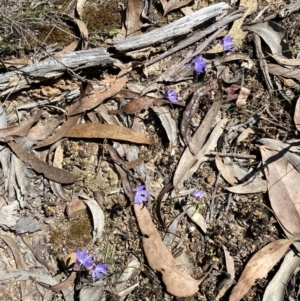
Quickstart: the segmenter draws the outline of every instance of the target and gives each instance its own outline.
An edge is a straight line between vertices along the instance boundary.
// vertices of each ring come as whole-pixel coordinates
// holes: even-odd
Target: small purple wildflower
[[[102,274],[108,275],[107,266],[106,264],[101,264],[95,265],[94,263],[92,273],[92,277],[93,281],[97,281],[96,280],[97,277],[100,281],[102,278]]]
[[[76,270],[77,270],[82,266],[87,267],[85,268],[92,267],[93,265],[93,255],[90,255],[86,257],[87,249],[88,248],[83,249],[83,250],[81,253],[79,247],[76,252],[76,262],[73,269]]]
[[[192,66],[193,66],[195,71],[199,74],[204,73],[204,69],[205,69],[207,64],[205,60],[200,55],[196,57],[195,58],[193,61]]]
[[[177,102],[178,95],[177,92],[176,92],[171,88],[169,88],[165,93],[165,99],[166,97],[169,101],[174,103]]]
[[[198,199],[200,199],[204,197],[206,193],[204,192],[206,191],[199,190],[195,190],[192,194],[192,196]]]
[[[145,185],[140,185],[140,187],[139,185],[135,191],[134,202],[134,203],[141,206],[142,202],[146,202],[147,200],[146,196],[150,193],[145,189]]]
[[[224,37],[221,43],[222,43],[224,50],[227,51],[231,52],[234,46],[235,46],[233,42],[233,37],[229,35],[228,35]]]

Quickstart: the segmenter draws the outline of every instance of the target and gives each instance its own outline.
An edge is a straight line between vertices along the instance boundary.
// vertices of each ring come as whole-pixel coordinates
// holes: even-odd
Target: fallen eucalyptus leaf
[[[85,194],[80,192],[79,196],[83,198],[83,202],[87,205],[92,214],[93,220],[93,243],[95,243],[98,238],[100,238],[103,232],[105,223],[105,220],[103,211],[95,199],[91,198],[90,198]]]
[[[242,27],[245,29],[256,33],[264,40],[271,50],[272,54],[276,54],[277,55],[282,53],[282,44],[281,46],[282,41],[286,34],[286,30],[277,24],[271,21],[267,22],[264,22],[256,23],[252,25]]]
[[[158,231],[152,221],[151,216],[146,206],[141,206],[134,204],[134,209],[139,226],[142,233],[142,239],[143,247],[148,263],[152,269],[159,271],[162,275],[162,280],[166,286],[166,290],[171,294],[178,297],[186,297],[194,295],[198,291],[198,287],[201,282],[200,280],[196,280],[191,277],[187,271],[177,268],[176,263],[170,252],[162,241]]]
[[[298,184],[300,180],[300,174],[287,160],[280,152],[272,150],[262,145],[260,148],[265,173],[267,180],[269,197],[272,208],[280,222],[287,231],[294,235],[300,234],[300,208]]]
[[[240,194],[248,194],[255,193],[266,192],[267,190],[267,182],[264,180],[259,179],[257,180],[252,180],[248,182],[238,185],[231,187],[225,187],[225,189],[233,193]]]
[[[37,173],[41,173],[42,174],[47,178],[53,181],[64,184],[69,184],[73,183],[77,180],[77,176],[74,175],[62,169],[56,168],[40,160],[30,153],[25,150],[20,146],[12,140],[8,140],[12,138],[7,137],[6,141],[9,146],[18,157],[24,162],[30,165]]]
[[[136,131],[134,131],[126,127],[111,124],[89,123],[81,124],[76,125],[69,130],[65,135],[65,137],[76,138],[97,138],[118,140],[127,141],[142,144],[148,144],[152,145],[154,142],[148,138],[144,135]]]
[[[290,246],[294,241],[285,239],[282,239],[271,242],[253,255],[247,264],[242,273],[238,282],[233,289],[229,298],[229,301],[237,301],[241,300],[255,283],[256,279],[262,278],[266,276],[267,274],[284,255]]]

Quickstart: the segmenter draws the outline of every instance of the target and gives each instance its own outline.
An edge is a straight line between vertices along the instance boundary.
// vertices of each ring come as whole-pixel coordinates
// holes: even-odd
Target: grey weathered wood
[[[226,12],[231,8],[230,5],[225,2],[220,2],[220,3],[203,8],[193,13],[179,19],[162,27],[140,35],[123,39],[117,38],[113,40],[115,48],[119,51],[126,52],[147,47],[150,46],[168,41],[169,40],[188,33],[193,29],[203,23],[217,16]]]
[[[44,80],[56,78],[62,75],[67,70],[81,69],[107,64],[112,64],[112,61],[108,52],[104,48],[100,47],[92,49],[63,54],[57,57],[53,57],[45,60],[25,67],[20,69],[5,73],[0,76],[0,97],[17,91],[29,87],[31,84],[40,82]]]

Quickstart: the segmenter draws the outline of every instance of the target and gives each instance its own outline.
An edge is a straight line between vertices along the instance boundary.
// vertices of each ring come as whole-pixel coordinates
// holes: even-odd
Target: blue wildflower
[[[145,188],[145,185],[141,185],[139,186],[138,186],[134,193],[135,193],[134,198],[134,203],[141,206],[142,202],[146,202],[147,200],[146,196],[147,197],[149,193]]]
[[[195,71],[200,74],[200,73],[204,73],[204,69],[205,69],[207,64],[205,60],[200,55],[196,57],[194,58],[196,59],[194,59],[192,64],[194,68]]]
[[[234,47],[233,38],[232,36],[228,35],[226,35],[223,39],[221,43],[222,43],[224,50],[225,51],[230,51],[228,52],[232,51],[233,47]]]
[[[102,279],[102,274],[108,275],[107,266],[106,264],[101,264],[95,265],[94,263],[92,273],[92,277],[93,281],[95,281],[97,277],[99,281],[100,280]]]
[[[90,255],[86,257],[87,249],[88,248],[83,249],[83,250],[81,253],[79,247],[76,252],[76,262],[73,269],[76,270],[77,270],[82,266],[87,267],[85,268],[92,267],[93,265],[93,255]]]
[[[192,194],[192,196],[198,199],[199,199],[203,198],[206,194],[205,191],[199,190],[195,190]]]
[[[177,102],[178,95],[177,92],[176,92],[171,88],[169,88],[165,93],[165,98],[166,98],[171,102]]]

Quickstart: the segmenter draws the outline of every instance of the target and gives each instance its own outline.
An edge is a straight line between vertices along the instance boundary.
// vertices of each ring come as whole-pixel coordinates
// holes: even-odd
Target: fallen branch
[[[66,71],[74,69],[82,69],[97,66],[104,64],[111,64],[112,61],[108,52],[104,48],[101,47],[92,49],[63,54],[63,55],[57,57],[53,57],[29,66],[0,75],[0,97],[20,90],[26,88],[30,87],[31,84],[40,82],[45,80],[59,77]]]
[[[163,43],[171,39],[184,35],[188,34],[191,30],[203,23],[213,18],[226,12],[231,8],[230,5],[224,2],[220,2],[220,3],[203,8],[195,12],[162,27],[141,35],[123,39],[118,38],[113,40],[115,48],[119,51],[126,52],[147,47],[152,46],[159,43]]]

